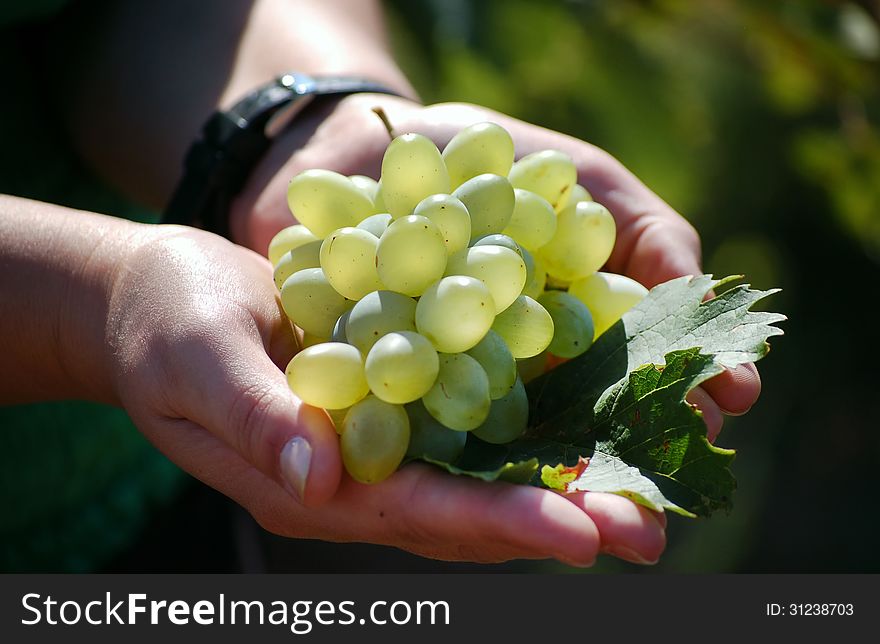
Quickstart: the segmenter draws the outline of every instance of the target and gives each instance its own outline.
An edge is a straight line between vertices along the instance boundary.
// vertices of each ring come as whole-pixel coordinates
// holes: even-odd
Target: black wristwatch
[[[241,189],[252,171],[267,150],[273,138],[286,128],[297,114],[318,97],[365,92],[400,95],[385,87],[368,79],[345,77],[314,77],[297,73],[288,73],[249,94],[228,111],[217,111],[203,126],[201,138],[192,144],[185,158],[183,175],[164,213],[162,222],[196,226],[229,237],[229,202]]]

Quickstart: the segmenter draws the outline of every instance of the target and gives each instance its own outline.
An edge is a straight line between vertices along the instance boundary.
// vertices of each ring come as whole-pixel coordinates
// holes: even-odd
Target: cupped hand
[[[617,243],[606,268],[627,275],[648,287],[679,276],[701,274],[700,238],[692,226],[607,152],[577,139],[520,121],[481,107],[464,104],[441,104],[426,106],[389,96],[361,94],[348,97],[307,116],[278,140],[253,175],[233,206],[231,223],[234,239],[263,253],[275,232],[293,222],[285,200],[288,181],[301,171],[311,168],[326,168],[345,174],[364,174],[378,179],[383,153],[389,141],[388,133],[372,109],[381,105],[397,133],[414,131],[431,137],[441,149],[462,127],[481,121],[493,121],[505,127],[514,139],[517,158],[550,147],[570,154],[578,169],[578,179],[598,201],[607,206],[616,219],[618,231]],[[692,392],[687,399],[702,410],[709,440],[714,441],[721,429],[724,415],[742,415],[754,404],[760,392],[760,378],[753,364],[726,371]],[[597,495],[569,499],[605,528],[602,549],[614,549],[613,538],[605,537],[626,521],[622,504]],[[595,504],[612,504],[621,514],[599,512]],[[652,531],[645,522],[641,529]]]
[[[113,283],[106,334],[118,399],[148,438],[183,469],[242,504],[265,528],[282,535],[337,541],[357,541],[391,545],[433,558],[492,562],[518,558],[555,558],[574,565],[592,564],[600,549],[615,551],[634,561],[655,561],[665,545],[663,520],[621,498],[587,494],[568,499],[547,490],[454,477],[427,466],[410,465],[379,485],[366,486],[343,475],[336,432],[326,412],[301,403],[289,390],[282,369],[297,348],[293,331],[279,309],[269,263],[255,253],[210,234],[186,228],[159,226],[126,258]]]

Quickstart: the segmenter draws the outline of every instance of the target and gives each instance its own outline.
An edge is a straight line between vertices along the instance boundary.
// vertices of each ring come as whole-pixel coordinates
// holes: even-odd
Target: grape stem
[[[372,110],[378,117],[382,122],[390,138],[392,141],[395,137],[394,131],[389,119],[384,109],[380,106],[372,107]]]

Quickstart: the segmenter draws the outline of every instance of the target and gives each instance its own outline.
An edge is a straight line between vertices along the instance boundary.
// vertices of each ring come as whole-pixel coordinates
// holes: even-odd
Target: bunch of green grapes
[[[595,339],[647,293],[643,286],[623,276],[599,272],[614,247],[616,230],[612,215],[578,184],[574,161],[558,151],[545,150],[514,161],[514,144],[506,130],[494,123],[480,123],[461,130],[442,152],[422,134],[406,133],[393,139],[385,152],[380,180],[316,169],[301,173],[289,183],[288,205],[299,223],[283,230],[272,240],[268,252],[285,315],[303,331],[305,347],[285,369],[290,387],[305,403],[327,409],[338,430],[345,469],[359,482],[374,483],[387,478],[408,457],[455,462],[470,435],[491,443],[505,443],[520,437],[526,429],[529,406],[523,382],[543,372],[550,358],[570,359],[586,351]]]

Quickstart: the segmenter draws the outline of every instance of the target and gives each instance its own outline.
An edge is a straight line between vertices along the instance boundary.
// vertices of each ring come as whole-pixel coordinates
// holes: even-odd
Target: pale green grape
[[[326,337],[318,336],[311,334],[307,332],[303,332],[301,347],[304,348],[331,341],[331,337]]]
[[[546,371],[548,359],[548,353],[545,351],[534,356],[527,358],[517,360],[517,370],[520,378],[526,383],[542,375]]]
[[[349,407],[366,396],[369,392],[362,355],[354,346],[333,341],[305,348],[295,355],[286,368],[286,376],[291,390],[304,402],[311,405],[328,409],[340,409]]]
[[[458,198],[445,194],[437,194],[426,197],[416,207],[412,214],[423,216],[431,220],[437,225],[444,237],[447,253],[451,254],[467,247],[471,234],[471,218],[465,205]]]
[[[374,203],[374,211],[377,213],[386,213],[389,211],[386,207],[384,202],[384,198],[382,192],[382,183],[381,178],[378,182],[378,187],[373,199]]]
[[[438,422],[425,408],[421,401],[415,401],[405,406],[410,423],[410,440],[406,456],[413,458],[430,458],[441,462],[454,463],[463,451],[467,438],[467,433],[450,429]]]
[[[442,277],[447,264],[447,253],[443,234],[435,223],[422,216],[411,215],[396,220],[391,223],[379,241],[376,255],[378,275],[381,281],[388,289],[412,296],[421,295],[427,287]]]
[[[542,262],[526,250],[522,248],[522,254],[527,270],[526,282],[523,288],[522,294],[537,299],[544,291],[547,280],[547,274]]]
[[[454,189],[469,179],[480,174],[489,173],[506,176],[512,166],[514,155],[514,144],[508,132],[499,125],[489,122],[483,122],[466,127],[457,133],[446,146],[442,155],[449,173],[451,187]]]
[[[346,227],[333,232],[323,241],[320,251],[320,264],[329,282],[344,297],[356,301],[368,293],[383,288],[376,267],[376,255],[379,241],[371,232],[355,227]]]
[[[282,306],[287,316],[298,326],[306,332],[318,337],[329,338],[337,319],[350,307],[351,302],[338,293],[329,283],[321,268],[308,268],[296,272],[285,281],[281,290]]]
[[[373,178],[363,175],[351,175],[349,178],[355,186],[361,190],[365,195],[369,197],[371,201],[374,201],[379,188],[378,182]]]
[[[595,202],[579,202],[568,207],[559,214],[557,229],[553,239],[541,248],[539,254],[547,269],[548,273],[563,280],[571,281],[588,276],[601,268],[611,255],[616,237],[615,221],[609,211],[603,206]]]
[[[346,332],[347,323],[353,309],[349,309],[340,316],[334,326],[330,340],[333,342],[337,342],[348,343]],[[359,351],[360,347],[358,347]]]
[[[527,271],[522,256],[508,248],[492,245],[471,247],[450,256],[446,269],[447,276],[462,275],[477,278],[484,282],[492,295],[496,314],[506,309],[520,294],[526,282]]]
[[[536,300],[522,294],[504,311],[497,316],[491,328],[506,342],[512,355],[518,359],[531,357],[545,350],[552,340],[554,331],[552,317]]]
[[[459,431],[469,431],[479,426],[487,417],[490,407],[489,382],[487,374],[478,361],[464,353],[452,354],[440,354],[440,368],[435,384],[423,397],[424,406],[433,417],[448,428]]]
[[[307,268],[315,268],[320,267],[320,258],[321,240],[315,240],[304,244],[292,249],[282,256],[275,267],[273,277],[276,287],[280,290],[287,278],[294,273]]]
[[[498,233],[492,234],[484,235],[474,239],[470,245],[473,246],[483,246],[488,245],[501,246],[509,249],[522,256],[523,254],[523,248],[507,235]]]
[[[410,297],[391,291],[381,290],[368,294],[355,304],[350,313],[346,325],[346,339],[366,355],[378,339],[389,333],[395,331],[416,331],[415,319],[416,301]]]
[[[479,343],[469,350],[466,353],[477,360],[486,372],[489,380],[490,392],[490,398],[494,400],[505,396],[510,390],[517,378],[517,366],[515,360],[503,339],[496,333],[490,329]]]
[[[465,276],[455,276],[444,278],[428,288],[418,301],[415,318],[418,331],[427,338],[440,351],[448,353],[456,353],[468,350],[477,344],[489,330],[495,318],[495,308],[491,293],[486,285],[478,279]]]
[[[301,224],[297,224],[285,228],[278,232],[269,243],[267,256],[273,267],[276,266],[283,256],[291,250],[310,242],[320,241],[314,234]]]
[[[530,191],[537,194],[546,199],[558,214],[569,202],[570,196],[577,179],[577,170],[571,158],[564,153],[554,150],[544,150],[526,156],[514,163],[508,176],[511,183],[514,187]]]
[[[567,290],[571,283],[571,281],[562,279],[546,271],[546,264],[544,264],[540,254],[539,254],[536,260],[544,265],[546,274],[545,290]]]
[[[552,239],[557,227],[557,216],[549,202],[542,197],[532,192],[518,188],[514,190],[515,198],[515,206],[510,220],[503,232],[514,239],[517,243],[529,250],[535,251]]]
[[[336,229],[354,225],[375,212],[373,201],[347,177],[333,171],[318,169],[312,169],[299,174],[290,182],[287,193],[288,205],[295,218],[318,237],[323,238]]]
[[[433,386],[440,368],[437,353],[429,341],[418,333],[406,331],[388,333],[375,342],[368,354],[365,363],[366,375],[371,391],[382,400],[399,405],[419,399]]]
[[[513,189],[510,183],[505,177],[493,174],[482,174],[468,180],[455,189],[453,195],[463,202],[471,217],[471,239],[487,234],[499,233],[508,225],[513,211],[515,201]]]
[[[411,214],[416,205],[427,196],[439,193],[448,193],[450,189],[449,177],[440,152],[431,140],[419,134],[409,133],[397,137],[388,145],[383,158],[380,193],[384,207],[395,219]]]
[[[503,444],[508,443],[520,437],[525,431],[528,423],[529,403],[526,391],[522,379],[517,378],[514,385],[504,397],[492,401],[488,416],[484,422],[472,432],[479,439],[494,444]]]
[[[327,409],[325,410],[330,417],[336,431],[336,433],[341,435],[343,430],[343,421],[350,408],[345,408],[341,409]]]
[[[361,483],[372,484],[377,483],[387,478],[396,471],[405,456],[410,437],[409,419],[403,406],[387,403],[373,396],[369,396],[353,406],[345,416],[340,442],[341,453],[344,465],[350,476]]]
[[[357,228],[365,230],[369,232],[377,238],[381,237],[393,219],[389,213],[379,213],[370,216],[361,221],[357,226]]]
[[[569,202],[569,204],[577,203],[583,201],[594,201],[594,200],[591,194],[586,188],[579,184],[577,184],[573,187]]]
[[[553,338],[547,349],[553,355],[564,358],[573,358],[585,352],[592,343],[594,335],[593,321],[589,309],[579,300],[565,291],[548,291],[537,300],[548,312],[553,320],[554,330]]]
[[[603,333],[621,318],[623,314],[643,299],[647,295],[648,291],[643,285],[625,276],[611,273],[597,272],[589,277],[573,282],[568,292],[585,304],[592,314],[596,338]]]

